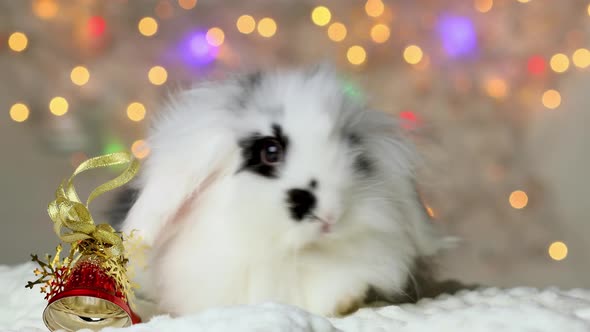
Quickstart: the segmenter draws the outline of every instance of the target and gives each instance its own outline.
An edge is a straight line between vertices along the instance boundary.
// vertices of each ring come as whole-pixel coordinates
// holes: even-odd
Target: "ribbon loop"
[[[61,183],[56,192],[56,199],[49,204],[48,211],[50,217],[54,223],[54,231],[63,242],[73,243],[83,240],[92,239],[101,244],[106,245],[105,250],[109,255],[118,256],[122,255],[124,251],[122,239],[109,224],[95,224],[89,210],[89,204],[100,195],[117,188],[129,182],[136,174],[139,168],[139,162],[126,152],[119,152],[93,158],[81,163],[69,179]],[[107,182],[100,185],[91,192],[86,203],[83,204],[75,190],[73,183],[74,178],[81,173],[93,169],[126,164],[128,165],[122,174]],[[64,233],[64,229],[71,231]]]

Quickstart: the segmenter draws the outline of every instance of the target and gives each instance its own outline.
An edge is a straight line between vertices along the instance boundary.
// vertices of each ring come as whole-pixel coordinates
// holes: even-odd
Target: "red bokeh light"
[[[529,58],[527,66],[529,73],[533,74],[534,75],[540,75],[544,73],[546,69],[546,62],[544,58],[540,56],[533,56]]]
[[[401,124],[402,128],[409,130],[414,129],[419,125],[420,121],[420,119],[417,114],[416,114],[412,111],[403,111],[399,113],[399,117],[401,120]]]
[[[105,33],[106,29],[106,22],[104,18],[100,16],[93,16],[88,20],[87,27],[90,35],[94,37],[100,37]]]

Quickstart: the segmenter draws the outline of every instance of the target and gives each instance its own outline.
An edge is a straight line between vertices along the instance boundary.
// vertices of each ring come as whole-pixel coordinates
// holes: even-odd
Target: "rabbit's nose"
[[[316,204],[316,199],[315,195],[311,192],[307,190],[297,189],[292,189],[287,192],[287,203],[290,210],[292,216],[296,221],[300,221],[304,219],[315,208]]]

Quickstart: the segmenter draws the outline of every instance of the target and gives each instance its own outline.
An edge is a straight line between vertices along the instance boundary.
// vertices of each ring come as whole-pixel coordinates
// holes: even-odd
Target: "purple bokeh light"
[[[477,35],[472,21],[466,17],[450,15],[442,15],[437,22],[437,31],[442,43],[444,49],[447,54],[452,57],[461,57],[473,54],[477,46]]]
[[[203,67],[215,61],[219,52],[219,48],[208,43],[206,37],[206,31],[194,31],[186,35],[188,36],[181,41],[180,48],[181,57],[186,64],[199,67]]]

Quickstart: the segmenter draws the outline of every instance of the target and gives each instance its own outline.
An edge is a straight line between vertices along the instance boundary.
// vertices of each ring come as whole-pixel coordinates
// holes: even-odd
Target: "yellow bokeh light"
[[[365,62],[366,60],[366,52],[364,48],[360,46],[356,45],[350,47],[347,52],[347,58],[350,63],[354,65],[359,65]]]
[[[151,150],[150,149],[148,143],[143,140],[137,140],[131,145],[131,150],[134,156],[139,159],[143,159],[148,156]]]
[[[532,0],[517,0],[518,2],[523,3],[527,3],[531,1]]]
[[[508,88],[505,80],[498,78],[493,78],[486,81],[485,86],[486,93],[490,96],[494,98],[501,99],[507,96]]]
[[[588,15],[590,16],[590,3],[587,8]]]
[[[491,10],[493,6],[493,0],[474,0],[474,6],[477,11],[483,13],[485,13]]]
[[[58,11],[59,7],[55,0],[35,0],[32,4],[32,9],[34,14],[40,18],[45,19],[50,19],[56,16]]]
[[[347,30],[345,25],[341,23],[337,22],[333,22],[328,28],[328,36],[332,41],[339,42],[345,39],[347,34]]]
[[[189,10],[195,7],[197,3],[197,0],[178,0],[178,3],[180,7],[186,10]]]
[[[158,30],[158,24],[156,20],[152,17],[144,17],[139,21],[138,25],[138,29],[141,34],[147,37],[150,37],[156,34]]]
[[[89,82],[90,74],[88,70],[88,69],[82,66],[78,66],[74,68],[73,68],[71,72],[70,77],[73,83],[79,86],[82,86]]]
[[[435,212],[432,207],[431,207],[427,205],[426,206],[426,211],[428,215],[432,218],[436,218],[436,216]]]
[[[553,55],[550,60],[550,66],[552,70],[558,73],[562,73],[566,71],[569,67],[570,64],[569,59],[565,54],[559,53],[554,55]]]
[[[384,10],[384,5],[382,1],[380,0],[367,0],[366,4],[365,5],[365,10],[368,16],[373,17],[378,17],[383,14]]]
[[[560,106],[561,102],[561,97],[560,93],[556,90],[552,89],[545,91],[542,96],[542,104],[546,107],[550,109],[555,109]]]
[[[50,101],[49,106],[49,108],[52,114],[53,114],[57,116],[61,116],[67,113],[69,106],[69,105],[66,99],[62,97],[55,97]]]
[[[522,209],[527,206],[528,202],[528,196],[525,191],[520,190],[516,190],[511,193],[509,197],[509,202],[512,207],[516,209]]]
[[[579,68],[585,68],[589,66],[590,64],[590,52],[589,50],[584,48],[580,48],[575,51],[572,56],[572,60],[575,66]]]
[[[277,28],[276,22],[271,18],[265,17],[267,18],[262,18],[258,23],[257,29],[259,34],[264,37],[268,38],[273,36],[276,32]]]
[[[556,242],[551,243],[548,249],[549,256],[554,260],[559,261],[560,261],[566,258],[568,254],[568,248],[566,244],[560,241],[556,241]]]
[[[167,72],[165,68],[161,66],[154,66],[149,70],[148,75],[149,82],[155,85],[160,85],[164,84],[167,80],[168,76]]]
[[[329,9],[327,7],[323,6],[319,6],[314,8],[311,14],[311,18],[314,24],[318,25],[319,26],[324,26],[328,24],[330,22],[331,18],[331,13]]]
[[[404,60],[410,64],[417,64],[422,60],[423,56],[423,52],[420,47],[419,47],[415,45],[408,45],[404,50],[403,54]]]
[[[212,27],[214,28],[209,29],[206,34],[206,39],[209,44],[213,46],[219,46],[224,43],[225,35],[223,31],[223,30],[217,27]]]
[[[127,106],[127,115],[130,120],[137,122],[142,120],[145,118],[146,110],[145,106],[142,104],[138,102],[133,102]]]
[[[29,116],[30,112],[28,108],[25,104],[19,103],[15,103],[11,108],[9,112],[11,119],[16,122],[23,122],[27,120]]]
[[[383,43],[387,41],[389,39],[390,35],[390,29],[387,25],[383,24],[377,24],[372,27],[370,34],[371,38],[374,42],[379,43]]]
[[[28,39],[26,35],[24,33],[20,32],[15,32],[10,35],[10,36],[8,40],[8,44],[10,49],[16,52],[20,52],[26,49],[28,44]]]
[[[252,33],[255,29],[256,27],[256,23],[253,17],[249,15],[243,15],[238,18],[236,22],[236,26],[239,32],[244,34],[248,34]]]

